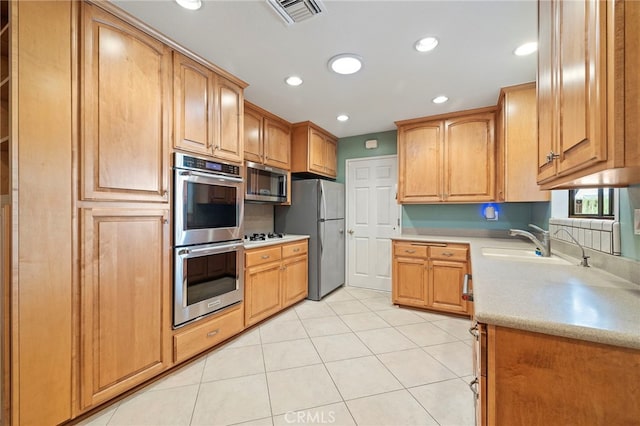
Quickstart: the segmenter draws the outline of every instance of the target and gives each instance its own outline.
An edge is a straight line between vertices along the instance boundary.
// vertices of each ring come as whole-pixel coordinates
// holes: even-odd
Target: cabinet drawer
[[[451,260],[455,260],[466,261],[467,259],[468,248],[464,247],[456,246],[448,246],[446,247],[430,247],[430,258],[435,259]]]
[[[300,255],[307,253],[307,242],[306,240],[303,242],[298,242],[282,246],[282,256],[283,258],[295,256]]]
[[[243,305],[241,304],[237,307],[231,308],[232,310],[209,320],[202,320],[203,323],[189,330],[179,333],[174,336],[174,361],[179,362],[183,361],[241,332],[244,326],[244,312]]]
[[[281,259],[281,246],[277,246],[247,251],[245,253],[246,256],[245,267],[249,267],[272,262],[277,261]]]
[[[395,243],[394,248],[394,256],[426,258],[427,254],[428,247],[425,245],[414,245],[410,243]]]

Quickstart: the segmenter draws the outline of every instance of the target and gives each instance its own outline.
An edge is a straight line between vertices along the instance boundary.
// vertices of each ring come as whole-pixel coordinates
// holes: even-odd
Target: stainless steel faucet
[[[512,236],[523,236],[527,238],[532,241],[541,252],[543,257],[549,257],[551,254],[549,232],[544,230],[533,224],[527,225],[534,230],[540,233],[542,237],[542,241],[538,240],[538,238],[530,232],[522,230],[516,229],[510,229],[508,233]]]
[[[553,234],[556,235],[561,231],[564,231],[575,243],[581,249],[582,255],[582,260],[579,265],[585,267],[589,267],[588,260],[590,256],[586,256],[585,254],[584,247],[575,239],[571,233],[564,228],[560,228]]]

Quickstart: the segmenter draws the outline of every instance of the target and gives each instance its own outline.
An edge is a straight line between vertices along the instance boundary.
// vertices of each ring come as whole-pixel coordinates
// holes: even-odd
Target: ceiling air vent
[[[321,13],[325,10],[324,6],[320,0],[266,0],[285,22],[290,25],[310,18]]]

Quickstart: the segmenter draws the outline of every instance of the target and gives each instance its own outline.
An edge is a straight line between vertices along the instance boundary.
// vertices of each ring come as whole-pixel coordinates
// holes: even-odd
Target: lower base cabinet
[[[252,325],[307,297],[308,293],[308,263],[307,250],[308,244],[306,240],[302,242],[296,242],[245,250],[245,327]]]
[[[192,357],[241,332],[244,328],[244,307],[242,302],[236,305],[210,317],[196,322],[191,326],[186,326],[184,330],[177,331],[174,335],[173,339],[174,343],[174,362],[179,363]]]
[[[472,305],[461,298],[464,275],[470,273],[468,251],[468,245],[436,242],[410,241],[393,241],[392,297],[393,303],[406,306],[424,308],[459,314],[471,314]]]
[[[637,425],[640,414],[640,350],[620,347],[490,325],[479,324],[474,332],[478,337],[475,347],[475,373],[478,380],[472,387],[477,393],[477,425]]]
[[[171,366],[170,351],[170,311],[169,252],[165,249],[169,237],[168,210],[86,208],[81,211],[82,229],[81,264],[81,352],[80,356],[81,376],[81,409],[100,404],[153,377]]]

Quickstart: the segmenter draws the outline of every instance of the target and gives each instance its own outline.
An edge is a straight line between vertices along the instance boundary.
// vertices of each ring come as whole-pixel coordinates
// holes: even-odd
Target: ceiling
[[[486,106],[495,105],[501,87],[536,80],[536,54],[518,58],[513,52],[517,45],[537,39],[537,12],[535,0],[487,1],[435,1],[323,0],[326,12],[288,27],[265,0],[203,0],[203,7],[196,12],[183,9],[171,0],[112,0],[115,4],[190,50],[247,82],[246,99],[293,123],[310,120],[339,137],[367,134],[395,129],[394,121]],[[356,53],[364,59],[361,72],[351,75],[338,75],[328,69],[327,60],[340,53]],[[425,36],[436,36],[440,43],[434,51],[419,54],[413,47],[415,42]],[[304,83],[297,87],[286,86],[283,79],[292,74],[302,77]],[[437,105],[430,100],[439,94],[448,96],[449,102]],[[351,118],[346,122],[337,122],[338,114],[346,114]]]

